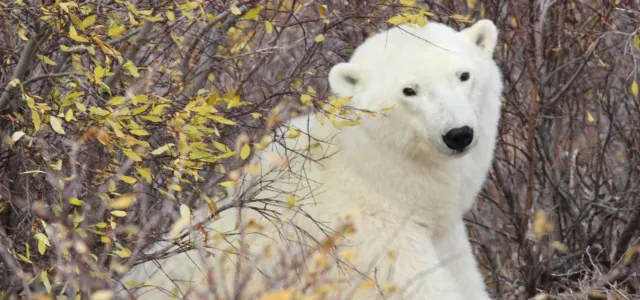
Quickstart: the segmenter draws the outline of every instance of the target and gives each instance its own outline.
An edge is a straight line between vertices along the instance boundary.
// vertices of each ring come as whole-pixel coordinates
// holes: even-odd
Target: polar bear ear
[[[354,96],[355,90],[361,79],[359,67],[355,64],[351,63],[338,63],[330,70],[329,75],[329,84],[331,89],[335,93],[342,97]]]
[[[496,26],[491,20],[484,19],[477,22],[472,26],[461,31],[462,35],[463,34],[479,47],[480,47],[482,52],[485,57],[491,57],[495,49],[497,42],[498,31]]]

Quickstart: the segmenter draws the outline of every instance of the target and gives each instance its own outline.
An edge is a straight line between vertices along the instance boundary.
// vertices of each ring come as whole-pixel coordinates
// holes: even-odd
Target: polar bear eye
[[[403,90],[403,94],[406,96],[415,96],[417,94],[414,89],[410,88],[404,88]]]
[[[465,72],[460,75],[460,80],[464,82],[465,81],[466,81],[470,78],[470,74],[467,72]]]

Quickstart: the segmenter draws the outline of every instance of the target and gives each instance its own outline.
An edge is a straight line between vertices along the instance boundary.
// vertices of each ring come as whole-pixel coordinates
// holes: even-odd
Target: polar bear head
[[[370,137],[378,143],[398,149],[411,149],[413,154],[444,158],[454,158],[469,152],[479,143],[493,143],[494,141],[481,141],[495,138],[495,128],[499,119],[500,95],[502,91],[501,73],[492,58],[497,41],[497,28],[490,20],[481,20],[460,32],[442,24],[430,22],[422,27],[403,25],[373,35],[356,48],[349,62],[339,63],[332,68],[329,74],[329,83],[332,90],[338,97],[352,97],[349,103],[352,107],[373,111],[386,111],[382,115],[366,120],[360,125]]]

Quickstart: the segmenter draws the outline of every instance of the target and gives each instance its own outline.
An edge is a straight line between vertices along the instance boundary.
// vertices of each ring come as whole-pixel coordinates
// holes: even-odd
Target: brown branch
[[[23,80],[26,72],[29,68],[34,59],[34,56],[36,52],[38,47],[38,43],[37,38],[32,38],[26,43],[20,56],[20,60],[15,68],[13,73],[9,82],[13,81],[14,79]],[[0,110],[3,110],[7,104],[11,94],[15,89],[15,87],[12,88],[7,85],[4,91],[0,97]]]
[[[144,25],[136,37],[135,40],[125,55],[125,60],[133,60],[136,56],[147,38],[153,27],[154,23],[149,21],[145,21]],[[105,83],[109,88],[112,88],[117,80],[119,79],[122,74],[126,61],[123,61],[116,69],[114,75],[106,80]]]

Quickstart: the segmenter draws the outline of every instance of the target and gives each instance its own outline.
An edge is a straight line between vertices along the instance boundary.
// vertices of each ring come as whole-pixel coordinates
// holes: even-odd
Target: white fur
[[[314,223],[296,209],[277,208],[282,214],[279,221],[269,222],[251,210],[243,211],[243,224],[253,218],[265,226],[264,236],[257,235],[250,238],[252,253],[258,255],[266,242],[276,240],[281,249],[291,253],[289,259],[301,248],[300,240],[310,241],[290,224],[296,224],[321,241],[324,236],[316,222],[327,222],[328,226],[336,227],[348,212],[359,211],[359,217],[353,218],[357,232],[340,240],[351,247],[357,255],[353,265],[365,274],[382,282],[394,283],[400,288],[412,284],[408,289],[395,293],[396,299],[436,299],[441,300],[490,299],[472,253],[462,218],[463,214],[469,210],[484,181],[492,160],[500,112],[501,75],[492,57],[497,38],[497,30],[491,21],[483,20],[460,32],[439,23],[429,23],[421,29],[404,26],[380,33],[368,39],[358,47],[349,62],[337,64],[330,72],[329,79],[332,90],[340,97],[352,96],[350,106],[376,111],[396,105],[394,109],[374,118],[365,118],[361,125],[338,131],[329,124],[322,125],[312,119],[309,133],[315,138],[331,140],[331,144],[313,148],[310,157],[317,158],[329,152],[331,156],[315,164],[298,157],[291,161],[290,167],[302,172],[306,179],[294,178],[284,173],[273,173],[270,178],[279,178],[273,189],[261,192],[257,197],[285,200],[289,195],[276,192],[281,189],[296,195],[299,207],[315,219]],[[199,260],[197,249],[159,262],[172,279],[202,280],[202,269],[212,265],[217,288],[220,279],[232,277],[220,271],[219,258],[224,257],[218,250],[216,259]],[[475,131],[473,143],[461,153],[455,153],[444,144],[442,137],[447,131],[462,126],[469,126]],[[175,286],[161,273],[147,275],[156,269],[151,262],[133,270],[125,280],[148,281],[169,291]],[[210,226],[219,231],[233,231],[238,210],[228,209]],[[260,267],[265,276],[275,276],[271,263],[249,263],[245,268]],[[309,143],[303,135],[297,139],[290,139],[287,146],[303,150]],[[305,117],[290,121],[292,125],[306,132],[308,128]],[[265,278],[255,272],[250,285],[254,292]],[[155,299],[168,297],[156,291],[145,294],[144,298]],[[401,91],[406,87],[412,87],[418,94],[409,98]],[[272,225],[278,225],[278,231],[292,233],[288,240],[275,233]],[[459,79],[462,72],[469,72],[470,80],[463,82]],[[226,263],[226,272],[232,272],[234,264]],[[394,251],[393,259],[383,253],[388,250]],[[269,163],[263,160],[260,166],[269,170]],[[282,147],[274,147],[269,151],[282,152]],[[361,299],[373,299],[370,293]],[[305,270],[291,269],[290,274]],[[206,216],[206,210],[195,215]],[[189,257],[196,257],[195,265]],[[197,287],[206,289],[206,283]]]

